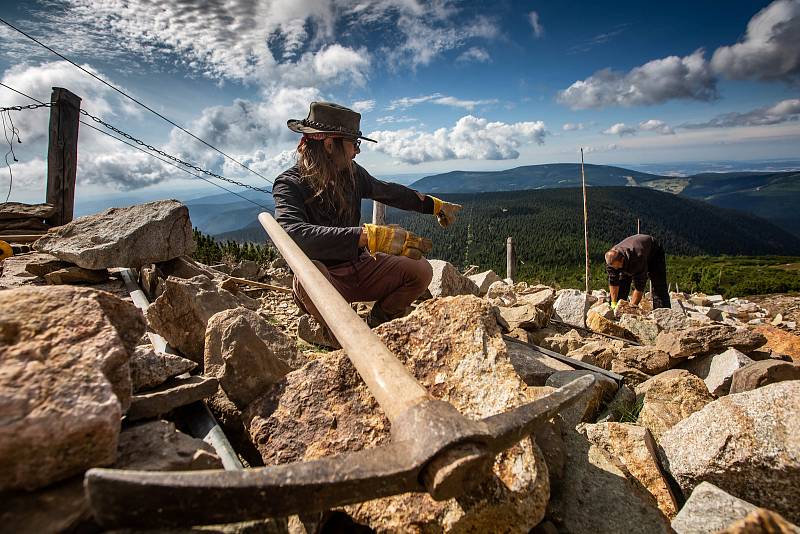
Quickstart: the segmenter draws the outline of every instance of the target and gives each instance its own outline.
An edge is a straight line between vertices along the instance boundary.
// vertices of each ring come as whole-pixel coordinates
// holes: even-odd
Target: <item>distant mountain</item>
[[[274,202],[271,194],[248,190],[244,190],[238,193],[242,197],[229,193],[225,193],[202,197],[185,202],[189,210],[192,225],[206,234],[215,235],[226,232],[238,230],[257,220],[258,214],[263,211],[273,212],[274,208]]]
[[[470,171],[454,171],[425,177],[411,184],[412,188],[428,193],[463,193],[554,188],[565,187],[574,187],[581,184],[581,169],[579,164],[565,163],[525,166],[501,171],[474,172]],[[589,164],[585,166],[587,184],[594,186],[614,186],[637,185],[642,182],[667,178],[662,176],[611,166]]]
[[[705,201],[716,206],[736,209],[762,217],[799,236],[800,232],[800,178],[799,172],[751,172],[703,173],[685,177],[665,176],[635,171],[613,166],[585,165],[586,183],[591,186],[623,186],[646,187]],[[423,192],[439,194],[544,189],[580,186],[580,165],[570,163],[527,166],[502,171],[486,172],[473,172],[457,171],[425,177],[410,186]]]

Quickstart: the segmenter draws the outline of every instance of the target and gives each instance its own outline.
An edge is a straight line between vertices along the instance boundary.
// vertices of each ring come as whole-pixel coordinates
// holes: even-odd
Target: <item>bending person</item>
[[[461,206],[424,195],[402,185],[377,180],[353,160],[360,151],[361,140],[376,142],[361,135],[359,113],[333,103],[312,102],[307,119],[287,121],[291,130],[303,134],[297,149],[297,164],[277,177],[273,186],[276,220],[347,301],[376,301],[366,321],[373,327],[404,314],[408,306],[426,290],[432,278],[432,267],[423,257],[432,247],[431,241],[395,226],[360,225],[361,199],[370,199],[401,209],[436,215],[441,225],[446,226],[453,222]],[[323,326],[327,326],[295,276],[293,286],[295,301],[303,311],[310,314]]]
[[[666,261],[663,247],[650,235],[642,234],[636,234],[625,239],[606,252],[605,257],[612,308],[616,308],[616,304],[620,300],[627,299],[632,283],[635,288],[629,302],[634,305],[638,305],[645,291],[645,285],[649,276],[652,283],[652,300],[653,308],[667,308],[671,306],[666,276]]]

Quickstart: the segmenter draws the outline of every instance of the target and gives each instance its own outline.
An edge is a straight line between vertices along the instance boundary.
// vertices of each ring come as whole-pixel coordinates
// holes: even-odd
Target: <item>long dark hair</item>
[[[340,215],[350,215],[358,207],[350,205],[347,193],[351,191],[355,182],[352,163],[347,160],[344,150],[342,138],[333,138],[333,152],[329,155],[324,146],[324,140],[306,139],[297,147],[299,171],[303,178],[311,187],[314,193],[305,203],[310,203],[320,198],[323,203],[328,203]]]

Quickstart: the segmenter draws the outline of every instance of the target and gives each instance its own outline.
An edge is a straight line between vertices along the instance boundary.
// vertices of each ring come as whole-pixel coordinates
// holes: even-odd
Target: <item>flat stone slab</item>
[[[671,526],[679,534],[713,534],[725,528],[731,523],[744,517],[757,508],[755,505],[733,496],[714,485],[708,482],[703,482],[694,489],[691,495],[672,522]]]
[[[25,286],[35,286],[46,285],[44,279],[26,270],[30,262],[49,261],[53,259],[52,255],[37,253],[29,253],[9,257],[0,262],[0,289],[7,289]]]
[[[45,219],[55,214],[55,207],[48,204],[26,204],[13,202],[0,203],[0,221],[31,218],[40,219]]]
[[[49,285],[78,284],[95,284],[104,282],[109,279],[109,274],[106,269],[94,270],[86,269],[76,266],[71,266],[48,273],[43,276]]]
[[[50,228],[41,219],[33,218],[27,218],[23,219],[14,219],[0,220],[0,231],[19,230],[24,231],[19,233],[25,233],[29,231],[34,232],[40,232]]]
[[[510,361],[516,371],[525,383],[532,386],[544,386],[548,378],[557,371],[570,371],[575,369],[567,364],[541,353],[523,343],[506,340],[506,344]]]
[[[136,347],[134,354],[130,360],[131,376],[133,391],[137,393],[143,390],[159,386],[171,378],[192,370],[197,367],[197,363],[177,355],[165,353],[158,353],[149,345],[141,345]]]
[[[111,208],[101,213],[78,218],[63,226],[55,228],[34,243],[34,249],[48,253],[87,269],[99,269],[115,267],[129,267],[136,268],[190,254],[195,250],[188,209],[177,200],[163,200],[125,208]]]
[[[218,388],[218,380],[214,378],[208,378],[200,376],[193,376],[186,379],[179,379],[163,385],[157,389],[142,393],[133,396],[130,408],[126,416],[130,421],[159,416],[179,407],[213,396]]]

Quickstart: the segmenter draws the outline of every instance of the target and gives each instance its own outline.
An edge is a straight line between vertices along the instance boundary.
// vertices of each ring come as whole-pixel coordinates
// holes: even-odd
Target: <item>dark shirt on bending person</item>
[[[619,269],[606,265],[609,286],[618,286],[621,279],[626,278],[632,278],[634,288],[643,293],[648,276],[648,263],[652,252],[658,245],[652,236],[644,234],[636,234],[625,239],[612,248],[623,254],[623,266]]]

